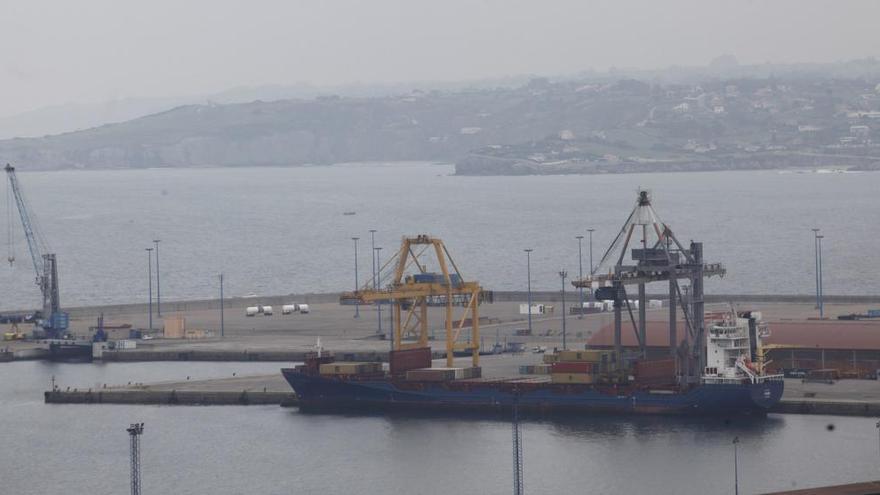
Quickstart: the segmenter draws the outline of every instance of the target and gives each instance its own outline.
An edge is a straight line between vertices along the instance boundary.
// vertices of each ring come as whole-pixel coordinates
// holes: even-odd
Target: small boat
[[[345,216],[351,216],[356,215],[356,212],[354,211],[347,211],[342,214]]]

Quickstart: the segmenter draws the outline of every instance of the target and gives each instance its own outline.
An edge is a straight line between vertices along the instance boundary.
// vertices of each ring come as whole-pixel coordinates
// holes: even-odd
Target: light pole
[[[372,273],[372,284],[374,291],[377,287],[376,272],[376,261],[375,238],[375,233],[378,231],[375,229],[369,230],[371,237],[371,251]],[[377,335],[381,335],[381,317],[380,319],[379,327],[377,329]],[[376,303],[377,308],[380,306]]]
[[[159,243],[162,241],[157,239],[152,241],[155,245],[156,257],[156,277],[157,285],[156,283],[157,295],[156,299],[157,303],[157,315],[161,317],[161,310],[160,287],[159,262]]]
[[[878,442],[880,442],[880,421],[878,421],[875,426],[878,430]],[[880,451],[877,452],[880,453]],[[54,376],[53,377],[54,379]]]
[[[130,468],[131,472],[130,476],[131,492],[132,495],[140,495],[141,491],[140,447],[140,437],[143,432],[144,423],[136,423],[131,425],[126,431],[130,434]]]
[[[565,280],[567,276],[567,272],[563,270],[559,272],[562,284],[562,336],[563,350],[567,350],[566,335],[566,318],[565,295]]]
[[[814,267],[815,271],[816,303],[816,309],[820,308],[819,307],[819,279],[818,238],[818,232],[821,230],[817,228],[810,229],[814,232]]]
[[[738,495],[738,465],[737,450],[737,446],[739,442],[738,436],[733,439],[734,453],[735,480],[735,495]]]
[[[575,237],[578,241],[578,250],[579,280],[583,280],[582,257],[582,241],[585,237],[583,235],[579,235]],[[578,312],[578,319],[583,319],[584,300],[584,296],[583,287],[579,287],[579,294],[580,308]]]
[[[380,252],[383,247],[373,247],[375,254],[374,258],[377,266],[375,277],[376,290],[378,287],[381,282],[381,277]],[[377,306],[378,324],[377,331],[380,336],[382,333],[381,300],[377,300],[376,304]]]
[[[359,291],[358,270],[358,243],[359,237],[353,237],[351,238],[354,242],[354,259],[355,281],[355,291]],[[356,298],[355,302],[356,310],[354,318],[359,318],[359,304]]]
[[[530,266],[530,254],[534,249],[528,248],[523,250],[527,253],[527,280],[528,278],[527,287],[528,319],[528,327],[529,335],[533,334],[532,333],[532,304],[531,289]]]
[[[593,263],[593,233],[596,229],[591,228],[587,229],[589,234],[589,250],[590,258],[589,256],[590,264],[590,274],[592,275],[595,270]]]
[[[153,326],[152,319],[152,254],[153,248],[146,248],[148,255],[148,273],[149,295],[148,300],[149,326],[149,330],[152,330]]]
[[[220,325],[221,333],[221,337],[224,337],[225,332],[224,309],[224,276],[221,272],[219,276],[220,288],[220,319],[221,327]]]
[[[818,287],[819,301],[819,317],[824,319],[824,293],[823,282],[822,249],[822,239],[825,237],[822,235],[817,235],[818,245],[818,271],[819,283]]]

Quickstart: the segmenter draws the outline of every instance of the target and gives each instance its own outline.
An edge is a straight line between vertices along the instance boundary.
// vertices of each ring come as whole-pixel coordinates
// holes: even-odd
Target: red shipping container
[[[430,368],[432,363],[432,353],[429,347],[391,351],[390,358],[390,371],[393,375],[405,373],[406,371],[424,368]]]
[[[587,373],[593,373],[593,363],[589,362],[558,362],[552,364],[552,373],[566,373],[570,374]]]
[[[635,375],[639,378],[670,378],[675,376],[675,359],[664,359],[660,360],[640,361],[635,364]]]

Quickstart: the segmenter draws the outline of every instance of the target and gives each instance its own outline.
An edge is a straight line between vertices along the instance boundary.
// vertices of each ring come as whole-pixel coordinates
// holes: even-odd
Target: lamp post
[[[566,333],[566,318],[565,295],[565,280],[567,276],[567,272],[563,270],[559,272],[562,284],[562,336],[563,350],[567,350]]]
[[[739,442],[738,436],[733,439],[734,453],[734,457],[735,479],[735,495],[738,495],[738,465],[737,450],[737,446]]]
[[[819,282],[818,286],[819,302],[819,317],[824,319],[824,298],[823,287],[822,244],[823,235],[817,235],[818,245],[818,276]]]
[[[819,280],[818,239],[818,232],[821,230],[818,228],[813,228],[811,229],[814,233],[814,259],[815,281],[816,303],[816,308],[818,311],[819,305]]]
[[[371,237],[371,252],[372,274],[372,284],[374,291],[377,287],[376,272],[376,261],[375,238],[375,233],[378,231],[375,229],[369,230]],[[379,326],[377,329],[377,335],[381,335],[381,319],[380,317]],[[377,308],[380,306],[376,303]]]
[[[224,337],[225,332],[224,309],[224,277],[223,273],[219,273],[220,293],[220,322],[221,338]]]
[[[156,271],[155,269],[156,277],[156,283],[157,295],[156,299],[157,305],[157,315],[161,317],[161,309],[160,286],[159,261],[159,244],[162,240],[154,239],[153,242],[155,246],[156,258]]]
[[[578,241],[578,250],[579,280],[583,280],[582,257],[582,241],[585,237],[583,235],[579,235],[575,237]],[[580,308],[578,314],[578,319],[583,319],[584,300],[584,296],[583,287],[579,287],[579,294]]]
[[[593,263],[593,233],[596,229],[591,228],[587,229],[589,234],[589,250],[590,272],[591,276],[595,270]]]
[[[533,334],[532,333],[532,304],[531,289],[530,266],[530,254],[534,249],[528,248],[523,250],[527,253],[527,276],[528,280],[527,285],[528,320],[528,325],[529,335]]]
[[[153,248],[146,248],[148,255],[148,284],[149,294],[148,298],[149,330],[152,330],[153,326],[152,319],[152,254]]]
[[[355,286],[355,291],[359,291],[358,268],[358,243],[359,237],[353,237],[351,238],[354,242],[354,264]],[[356,298],[355,302],[356,310],[354,318],[359,318],[359,304]]]
[[[377,267],[375,278],[376,289],[378,289],[379,284],[381,284],[381,277],[380,252],[383,247],[375,247],[373,248],[375,255],[374,257]],[[378,319],[377,317],[378,324],[377,331],[380,336],[382,333],[381,300],[377,300],[377,311]]]
[[[880,421],[878,421],[875,426],[878,430],[878,442],[880,442]],[[880,451],[877,452],[880,453]],[[53,377],[54,379],[54,376]]]

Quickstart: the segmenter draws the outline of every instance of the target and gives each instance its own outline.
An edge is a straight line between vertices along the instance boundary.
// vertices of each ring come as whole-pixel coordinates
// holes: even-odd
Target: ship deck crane
[[[23,228],[29,252],[36,275],[36,283],[40,289],[42,296],[42,309],[38,323],[45,332],[47,337],[54,338],[61,338],[68,328],[68,314],[61,310],[56,255],[51,250],[37,223],[36,218],[32,217],[21,189],[14,167],[8,164],[3,168],[7,174],[12,196],[16,205]],[[8,258],[10,264],[14,263],[14,254],[10,251]],[[11,245],[11,238],[12,228],[9,232]]]
[[[393,267],[390,282],[383,287],[371,288],[367,283],[357,291],[341,294],[340,303],[364,303],[379,302],[392,304],[394,317],[393,350],[399,350],[428,347],[428,306],[441,306],[445,308],[445,324],[447,367],[453,367],[454,351],[470,351],[474,367],[479,366],[479,305],[490,293],[483,291],[478,282],[464,280],[441,239],[423,235],[404,237],[398,252],[379,269],[381,279],[382,269]],[[419,258],[425,253],[436,262],[439,272],[428,272],[428,262],[423,263]],[[468,317],[471,324],[470,339],[460,342]],[[461,318],[454,318],[454,306],[464,307]],[[402,342],[407,337],[414,337],[414,342]],[[406,271],[413,268],[414,274],[408,275]]]

